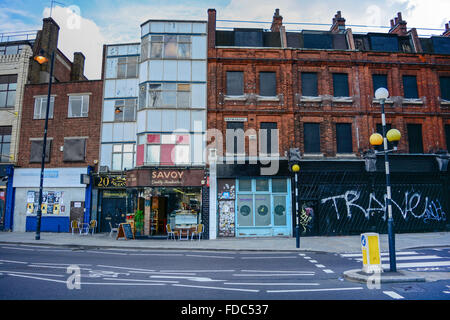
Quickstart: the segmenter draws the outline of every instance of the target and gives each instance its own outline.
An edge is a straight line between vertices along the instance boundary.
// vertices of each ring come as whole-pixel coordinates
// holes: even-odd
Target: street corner
[[[391,283],[414,282],[425,282],[426,278],[419,274],[418,273],[402,270],[395,272],[391,272],[387,270],[383,270],[383,272],[379,272],[367,273],[359,269],[354,269],[343,272],[344,279],[351,281],[365,283],[369,284],[370,283]]]

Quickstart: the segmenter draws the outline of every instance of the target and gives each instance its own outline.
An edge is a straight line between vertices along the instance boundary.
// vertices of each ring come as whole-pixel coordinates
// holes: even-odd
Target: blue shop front
[[[49,168],[44,170],[44,183],[42,207],[42,211],[41,232],[70,232],[70,220],[79,220],[85,222],[89,222],[90,217],[91,185],[82,184],[80,178],[81,174],[90,174],[89,167],[83,167],[81,168]],[[34,168],[17,168],[14,172],[14,179],[13,184],[15,195],[13,227],[13,231],[25,232],[36,230],[36,215],[38,206],[39,196],[40,169]]]

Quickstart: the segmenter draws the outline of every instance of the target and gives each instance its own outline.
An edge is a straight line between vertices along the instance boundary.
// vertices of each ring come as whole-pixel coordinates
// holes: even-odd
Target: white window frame
[[[45,119],[45,116],[47,104],[47,96],[36,96],[35,99],[33,118],[33,119],[38,120]],[[51,96],[50,101],[49,113],[48,117],[49,119],[53,119],[54,108],[55,96]]]
[[[89,95],[85,94],[87,95],[69,95],[68,112],[68,117],[71,118],[81,118],[88,117],[89,109]],[[78,115],[73,114],[72,105],[72,101],[75,99],[80,99],[81,97],[81,113],[82,114]]]

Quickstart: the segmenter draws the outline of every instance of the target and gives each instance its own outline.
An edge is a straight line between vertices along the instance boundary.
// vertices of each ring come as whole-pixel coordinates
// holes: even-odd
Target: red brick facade
[[[83,81],[52,84],[52,94],[55,98],[53,118],[48,120],[48,139],[52,139],[50,162],[46,163],[46,167],[81,167],[89,165],[95,166],[94,160],[99,160],[100,127],[101,123],[102,97],[103,82],[100,80]],[[19,167],[40,167],[40,163],[30,163],[31,141],[34,138],[43,138],[44,130],[44,119],[33,119],[34,115],[35,99],[36,96],[47,96],[48,84],[31,84],[25,86],[23,108],[21,122],[21,128],[20,146],[18,164]],[[64,146],[64,137],[86,137],[86,142],[85,161],[79,162],[67,162],[63,161],[63,152],[60,148]],[[68,118],[69,95],[82,93],[89,95],[89,106],[88,117],[72,118]]]
[[[208,58],[208,129],[216,128],[225,133],[226,126],[225,117],[248,117],[243,129],[259,129],[259,123],[265,121],[276,122],[279,130],[279,152],[282,157],[292,147],[298,147],[304,152],[303,123],[311,122],[320,124],[320,152],[327,157],[336,157],[336,123],[352,123],[352,152],[358,155],[370,148],[369,136],[376,131],[376,125],[381,123],[380,104],[374,100],[372,74],[386,74],[390,97],[386,104],[386,121],[403,134],[399,146],[399,152],[409,153],[407,130],[407,124],[418,123],[422,125],[423,153],[431,153],[441,149],[450,149],[446,142],[444,126],[450,124],[450,104],[441,101],[439,76],[450,76],[450,55],[422,53],[383,52],[348,50],[328,50],[281,48],[215,47],[216,11],[210,8],[208,26],[209,35]],[[258,76],[260,71],[276,71],[277,87],[277,99],[268,101],[258,98]],[[244,71],[244,94],[246,98],[237,99],[226,96],[226,71]],[[316,72],[318,80],[318,99],[302,99],[301,72]],[[333,97],[333,73],[348,73],[349,99],[337,99]],[[417,79],[418,99],[404,99],[402,75],[414,75]],[[246,137],[246,151],[248,155],[249,141]],[[399,14],[398,21],[406,23]],[[349,45],[354,46],[352,38]],[[339,14],[339,19],[345,21]]]

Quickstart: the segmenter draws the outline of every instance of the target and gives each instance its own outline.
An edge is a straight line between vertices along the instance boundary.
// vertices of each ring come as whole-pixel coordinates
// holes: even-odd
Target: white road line
[[[329,269],[324,269],[322,270],[326,273],[329,273],[330,274],[335,272]]]
[[[241,259],[295,259],[298,257],[294,256],[272,256],[268,257],[263,256],[259,257],[241,257]]]
[[[29,251],[35,251],[35,249],[20,248],[18,247],[3,247],[1,248],[14,250]]]
[[[315,272],[313,271],[309,271],[291,270],[284,271],[280,270],[254,270],[242,269],[241,272],[248,272],[259,273],[257,272],[266,273],[290,273],[288,274],[297,273],[308,273],[315,274]]]
[[[247,289],[231,288],[216,287],[200,286],[188,285],[174,284],[171,286],[184,287],[196,288],[205,289],[211,289],[229,291],[235,291],[252,292],[259,292],[260,290]]]
[[[396,264],[398,268],[406,268],[425,267],[429,267],[446,266],[450,266],[450,261],[437,261],[433,262],[426,262],[406,263],[398,263]],[[388,268],[389,266],[389,264],[382,264],[383,269],[384,268]]]
[[[311,259],[312,259],[312,258],[308,256],[304,256],[303,258],[308,260]]]
[[[15,261],[9,260],[0,260],[1,262],[10,263],[24,264],[28,264],[28,262]]]
[[[179,283],[179,281],[165,280],[156,280],[138,279],[127,279],[109,278],[103,278],[103,280],[105,280],[112,281],[110,280],[117,281],[126,281],[131,282],[156,283]]]
[[[183,254],[175,254],[153,253],[129,253],[129,255],[136,256],[183,256]]]
[[[314,263],[318,263],[318,261],[316,260],[309,260],[309,262]]]
[[[114,269],[123,269],[135,271],[141,271],[150,272],[154,272],[157,270],[145,269],[136,268],[126,267],[113,266],[103,265],[97,265],[97,267],[116,268]]]
[[[437,259],[443,259],[445,258],[434,255],[425,255],[421,256],[402,256],[396,257],[396,261],[416,260],[420,260]],[[390,258],[388,257],[382,257],[381,260],[384,261],[389,261]],[[362,257],[360,260],[358,257],[357,261],[362,261]]]
[[[321,264],[316,264],[315,266],[319,268],[325,268],[325,266]]]
[[[411,255],[420,254],[414,251],[403,251],[405,252],[400,251],[395,253],[397,254],[395,255]],[[350,254],[340,254],[341,257],[350,257],[348,258],[355,257],[362,257],[362,253],[354,253]],[[389,256],[389,253],[387,252],[383,252],[382,251],[381,256]]]
[[[316,292],[335,291],[355,290],[360,290],[365,288],[362,287],[351,287],[347,288],[333,288],[313,289],[301,289],[281,290],[268,290],[265,292],[270,293],[279,293],[298,292]]]
[[[99,253],[103,254],[116,255],[128,255],[128,253],[124,253],[112,252],[106,252],[98,251],[86,250],[88,251],[84,251],[82,252],[91,253]]]
[[[383,291],[383,293],[389,296],[394,299],[404,299],[404,297],[400,295],[393,291]]]
[[[90,264],[81,264],[75,263],[69,264],[65,263],[67,264],[59,263],[31,263],[34,265],[41,265],[48,266],[46,265],[55,266],[68,266],[72,265],[83,266],[93,266]]]
[[[44,268],[61,269],[67,269],[67,266],[60,266],[44,265],[36,265],[32,264],[34,265],[29,265],[29,267],[38,268]],[[87,268],[80,268],[80,270],[90,271],[93,269]]]
[[[209,258],[213,258],[226,259],[236,259],[233,257],[228,257],[220,256],[200,255],[192,255],[186,254],[186,256],[191,257]]]
[[[240,277],[269,277],[286,276],[314,276],[314,274],[312,273],[297,273],[279,274],[265,274],[259,273],[261,274],[233,274],[233,276]]]
[[[247,285],[252,286],[250,285],[261,286],[316,286],[321,285],[318,283],[263,283],[265,282],[259,283],[255,283],[235,282],[225,282],[224,285]]]
[[[31,276],[18,274],[8,274],[11,276],[25,278],[38,280],[42,280],[51,282],[55,282],[60,283],[67,284],[67,282],[66,280],[62,280],[50,279],[38,277]]]
[[[64,275],[48,274],[37,273],[23,272],[16,271],[4,270],[0,270],[0,272],[8,273],[19,274],[32,275],[38,276],[43,276],[60,277],[65,277]]]
[[[114,283],[104,283],[98,282],[100,283],[86,282],[82,282],[81,281],[80,286],[87,285],[103,285],[122,286],[164,286],[168,284],[162,283],[135,283],[137,282],[129,283],[122,283],[118,282]]]
[[[234,272],[237,270],[186,270],[182,269],[184,270],[164,270],[164,272],[169,273],[183,272],[194,273],[205,273],[212,272],[210,273],[227,272]]]

